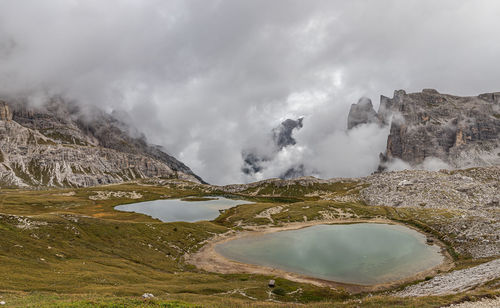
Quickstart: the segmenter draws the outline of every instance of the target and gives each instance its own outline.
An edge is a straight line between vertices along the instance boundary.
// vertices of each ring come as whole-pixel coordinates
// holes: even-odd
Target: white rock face
[[[397,159],[404,161],[414,167],[425,163],[427,159],[437,159],[453,168],[464,168],[495,165],[500,164],[500,92],[482,94],[478,96],[462,97],[440,93],[433,89],[425,89],[421,92],[407,94],[404,90],[394,91],[394,98],[381,97],[378,115],[385,124],[391,122],[390,132],[387,143],[386,151],[382,156],[381,169],[388,167]],[[398,115],[398,121],[390,120],[394,115]]]
[[[159,177],[166,178],[176,178],[199,182],[199,178],[184,165],[168,155],[138,139],[131,138],[114,126],[106,126],[103,134],[108,137],[99,136],[102,141],[92,135],[88,134],[73,122],[64,122],[50,113],[32,114],[24,110],[17,116],[24,126],[16,122],[16,114],[11,112],[9,106],[0,101],[0,186],[35,187],[39,186],[74,187],[83,187],[123,182],[143,178]],[[123,142],[123,151],[119,146]],[[39,130],[30,127],[39,127]],[[133,141],[137,143],[130,145]]]

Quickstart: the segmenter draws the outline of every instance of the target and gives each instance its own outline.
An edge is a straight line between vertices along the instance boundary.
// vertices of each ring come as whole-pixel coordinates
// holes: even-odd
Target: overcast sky
[[[367,175],[376,168],[379,152],[384,150],[388,130],[368,126],[345,132],[348,107],[362,96],[369,96],[377,107],[380,94],[392,97],[393,90],[419,91],[423,88],[436,88],[441,92],[462,95],[472,95],[500,90],[500,1],[420,0],[336,1],[202,0],[196,1],[134,0],[0,0],[0,95],[26,96],[39,100],[57,94],[88,104],[104,107],[107,111],[120,110],[128,112],[133,125],[145,133],[150,141],[164,146],[167,151],[184,162],[207,181],[220,184],[249,181],[278,175],[292,165],[304,164],[308,173],[323,177]],[[271,129],[285,119],[304,116],[304,128],[296,133],[297,144],[278,153],[260,174],[249,177],[242,174],[242,150],[266,151]]]

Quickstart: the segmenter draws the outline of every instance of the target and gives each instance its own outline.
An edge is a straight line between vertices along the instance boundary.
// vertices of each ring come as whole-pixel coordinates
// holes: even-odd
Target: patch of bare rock
[[[427,208],[440,208],[474,210],[479,209],[490,209],[499,208],[500,202],[500,166],[453,171],[443,170],[438,172],[419,170],[409,170],[379,173],[363,179],[371,185],[360,192],[364,201],[371,205],[402,206],[419,206]]]
[[[444,295],[467,291],[494,279],[500,278],[500,258],[492,261],[473,267],[439,275],[427,281],[412,285],[397,293],[395,295],[400,297],[417,296]]]
[[[451,217],[447,218],[446,222],[433,225],[440,233],[447,235],[446,240],[458,244],[456,248],[459,253],[467,254],[475,258],[496,256],[500,255],[500,166],[486,167],[450,171],[446,170],[439,171],[409,170],[374,174],[361,180],[370,185],[360,191],[360,199],[369,205],[380,205],[396,207],[414,207],[424,209],[444,209],[456,213]]]
[[[446,306],[446,308],[496,308],[500,307],[500,298],[488,298],[479,301],[471,302],[465,302],[458,304],[453,304],[449,306]]]
[[[89,195],[89,199],[94,200],[107,200],[111,198],[121,198],[134,199],[138,199],[142,198],[142,194],[138,193],[134,191],[130,192],[122,191],[95,191],[96,195],[90,196]]]

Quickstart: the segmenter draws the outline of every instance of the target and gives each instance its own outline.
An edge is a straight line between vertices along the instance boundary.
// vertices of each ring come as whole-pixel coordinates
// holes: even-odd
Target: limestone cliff
[[[203,182],[189,168],[157,147],[149,145],[143,137],[132,137],[124,129],[125,125],[111,116],[97,110],[83,112],[76,106],[55,98],[48,104],[41,107],[29,107],[21,102],[11,103],[0,102],[0,185],[26,187],[49,186],[64,187],[68,186],[81,187],[122,182],[142,178],[156,177],[185,179],[196,182]]]
[[[490,93],[469,97],[462,97],[440,93],[432,89],[426,89],[421,92],[408,94],[404,90],[395,91],[393,98],[382,96],[378,113],[379,120],[383,123],[391,125],[387,143],[386,151],[381,157],[381,169],[395,159],[400,159],[414,166],[421,164],[429,157],[438,158],[453,168],[463,168],[477,166],[500,165],[500,93]]]
[[[375,123],[379,124],[380,121],[373,107],[372,101],[368,98],[364,97],[359,100],[357,104],[352,104],[348,116],[348,129],[351,129],[359,125],[364,124]]]

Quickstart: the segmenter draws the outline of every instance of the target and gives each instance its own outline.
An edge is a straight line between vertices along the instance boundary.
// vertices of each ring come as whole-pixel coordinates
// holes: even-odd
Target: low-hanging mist
[[[348,107],[362,96],[371,97],[377,106],[379,94],[391,95],[394,89],[406,89],[410,92],[430,87],[459,95],[475,94],[496,90],[500,65],[497,60],[500,44],[495,39],[499,25],[500,2],[487,0],[482,7],[471,1],[389,0],[375,1],[184,1],[88,0],[65,1],[5,0],[0,3],[0,98],[27,98],[32,104],[39,104],[56,95],[84,106],[94,105],[116,114],[128,114],[120,118],[146,135],[150,142],[162,145],[171,154],[187,164],[197,174],[210,183],[219,184],[251,181],[280,175],[291,167],[302,166],[304,174],[326,177],[367,175],[376,169],[387,140],[388,127],[369,124],[346,130]],[[296,143],[276,152],[272,148],[272,130],[285,119],[304,117],[303,128],[292,133]],[[269,156],[261,171],[249,175],[242,172],[244,161],[242,154],[248,148]]]

